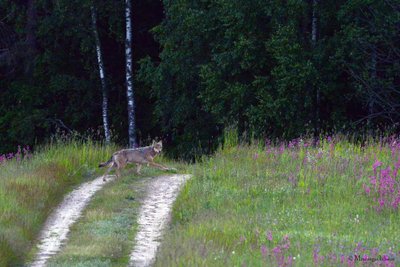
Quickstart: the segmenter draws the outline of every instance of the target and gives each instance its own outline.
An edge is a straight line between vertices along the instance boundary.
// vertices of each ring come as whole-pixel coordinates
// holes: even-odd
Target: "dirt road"
[[[169,220],[172,207],[172,205],[178,194],[180,189],[186,180],[190,178],[190,175],[173,175],[171,176],[164,176],[156,177],[152,180],[150,180],[147,190],[147,195],[144,200],[140,212],[138,222],[138,231],[135,240],[135,245],[130,257],[130,261],[129,266],[140,267],[150,266],[153,262],[155,258],[158,246],[160,245],[163,231]]]
[[[67,195],[62,202],[52,213],[47,220],[40,234],[38,248],[38,252],[34,261],[30,266],[35,267],[40,267],[45,266],[48,259],[59,251],[63,243],[66,241],[68,233],[72,224],[80,217],[82,212],[87,205],[94,194],[106,184],[114,179],[116,176],[109,176],[106,182],[103,181],[103,177],[101,176],[91,181],[84,183]]]
[[[133,250],[130,256],[129,266],[149,266],[154,261],[157,249],[161,241],[162,233],[169,219],[172,205],[179,192],[180,188],[191,175],[168,175],[149,178],[146,190],[146,196],[142,202],[138,222],[138,231],[136,236]],[[28,266],[37,267],[46,266],[47,261],[60,250],[63,244],[67,242],[69,229],[79,218],[87,205],[95,193],[101,189],[104,185],[113,180],[116,176],[109,176],[105,183],[102,176],[91,181],[84,183],[67,195],[62,202],[52,213],[47,220],[40,234],[38,245],[38,251],[34,261]]]

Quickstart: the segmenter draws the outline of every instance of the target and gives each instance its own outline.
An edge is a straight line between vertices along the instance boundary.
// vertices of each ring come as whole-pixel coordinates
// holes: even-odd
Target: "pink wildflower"
[[[267,239],[270,241],[274,240],[273,239],[272,232],[270,231],[268,231],[267,235]]]

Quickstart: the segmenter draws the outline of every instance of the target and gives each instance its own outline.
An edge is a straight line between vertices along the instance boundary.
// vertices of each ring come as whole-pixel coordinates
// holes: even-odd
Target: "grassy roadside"
[[[121,179],[116,180],[107,185],[98,193],[93,198],[83,214],[81,219],[71,228],[68,241],[61,251],[48,262],[48,267],[75,266],[85,267],[94,266],[127,266],[132,248],[137,228],[137,218],[141,200],[146,195],[146,187],[148,180],[155,176],[170,174],[153,168],[144,167],[140,176],[136,175],[133,168],[129,170],[125,170]],[[184,173],[187,168],[186,165],[173,162],[169,162],[164,159],[157,159],[157,162],[161,162],[166,165],[178,168],[180,172]]]
[[[61,201],[64,194],[83,181],[95,177],[99,171],[97,167],[98,163],[109,157],[116,148],[112,146],[106,147],[92,142],[68,141],[64,142],[56,142],[42,148],[32,155],[24,159],[19,156],[1,163],[0,168],[0,266],[21,266],[27,254],[31,249],[35,239],[50,211]]]
[[[397,171],[400,166],[400,149],[396,143],[383,145],[373,142],[362,147],[343,140],[323,140],[319,146],[313,148],[306,142],[300,140],[284,145],[268,146],[227,144],[212,157],[202,159],[200,163],[193,166],[193,178],[186,184],[174,205],[172,225],[164,237],[163,244],[157,256],[156,266],[355,266],[355,255],[370,259],[389,258],[379,263],[394,266],[400,263],[400,214],[397,206],[400,201],[400,186]]]

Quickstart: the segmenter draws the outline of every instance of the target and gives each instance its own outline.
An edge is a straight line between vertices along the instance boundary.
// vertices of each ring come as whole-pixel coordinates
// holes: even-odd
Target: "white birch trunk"
[[[126,81],[127,91],[128,113],[128,127],[129,147],[133,147],[137,146],[135,129],[136,128],[135,121],[135,103],[134,98],[133,75],[133,71],[132,48],[132,11],[131,0],[125,0],[126,6],[125,5],[126,20],[126,36],[125,43],[126,65]]]
[[[102,89],[102,112],[103,124],[106,142],[106,145],[110,143],[111,136],[109,127],[108,112],[108,106],[107,85],[105,75],[105,70],[102,55],[101,45],[99,36],[97,28],[97,19],[96,10],[93,4],[91,7],[92,27],[93,33],[95,38],[95,42],[97,55],[97,59]]]

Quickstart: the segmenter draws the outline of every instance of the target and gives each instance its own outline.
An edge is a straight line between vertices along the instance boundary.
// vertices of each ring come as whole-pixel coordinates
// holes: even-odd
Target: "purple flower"
[[[363,183],[363,187],[366,193],[366,194],[370,195],[370,187],[369,187],[364,184]]]
[[[319,261],[319,254],[318,256],[319,252],[319,249],[317,248],[316,247],[313,251],[313,260],[315,265],[318,265]]]
[[[381,162],[378,160],[377,159],[373,165],[373,168],[375,172],[377,168],[381,166],[382,166],[382,162]]]
[[[343,265],[346,259],[345,255],[342,254],[340,257],[340,261]]]
[[[282,252],[280,246],[279,245],[277,246],[272,249],[272,250],[274,254],[280,254]]]
[[[292,266],[293,264],[293,258],[290,254],[287,258],[287,266]]]
[[[378,255],[379,249],[377,248],[372,248],[371,251],[371,255],[372,257],[376,257]]]
[[[270,241],[274,240],[273,239],[272,232],[270,231],[268,231],[267,235],[267,239]]]
[[[385,203],[385,200],[383,198],[379,198],[378,201],[381,208],[383,208]]]
[[[370,179],[371,186],[372,184],[375,188],[376,184],[376,177],[375,176],[371,176]]]
[[[264,245],[262,245],[260,249],[261,251],[262,256],[265,257],[267,256],[268,250],[266,246]]]

